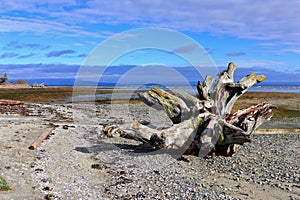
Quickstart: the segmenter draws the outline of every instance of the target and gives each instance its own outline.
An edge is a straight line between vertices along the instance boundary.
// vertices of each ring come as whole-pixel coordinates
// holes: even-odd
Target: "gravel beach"
[[[146,120],[159,127],[165,127],[170,126],[170,122],[163,112],[153,110],[142,104],[98,104],[25,104],[15,109],[14,113],[12,107],[1,110],[0,121],[1,146],[0,175],[7,180],[12,190],[6,191],[0,191],[0,199],[300,199],[300,174],[299,159],[300,155],[299,134],[254,134],[252,142],[241,146],[233,157],[214,157],[200,158],[192,156],[175,157],[160,151],[154,151],[148,146],[141,143],[120,138],[107,138],[102,133],[103,125],[109,122],[123,123],[135,120]],[[46,131],[49,126],[56,126],[49,138],[42,143],[36,150],[28,150],[29,145],[40,135]]]

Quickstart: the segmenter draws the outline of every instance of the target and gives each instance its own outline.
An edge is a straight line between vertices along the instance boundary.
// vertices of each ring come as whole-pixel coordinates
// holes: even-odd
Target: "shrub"
[[[17,84],[27,84],[27,82],[26,81],[22,79],[19,79],[14,82]]]

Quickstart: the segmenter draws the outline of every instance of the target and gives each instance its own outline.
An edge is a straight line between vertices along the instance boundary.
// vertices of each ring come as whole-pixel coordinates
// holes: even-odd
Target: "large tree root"
[[[265,76],[258,76],[253,73],[243,78],[236,83],[234,82],[233,75],[236,67],[233,63],[229,63],[227,70],[219,74],[219,78],[214,82],[213,77],[207,76],[203,84],[198,82],[197,86],[198,94],[198,98],[183,91],[164,91],[158,88],[153,88],[149,91],[139,94],[140,99],[146,104],[158,110],[164,110],[174,125],[166,129],[160,130],[153,129],[136,121],[130,124],[124,124],[119,126],[110,124],[105,127],[103,131],[106,135],[113,137],[118,136],[151,144],[154,148],[161,149],[177,149],[179,153],[189,154],[203,157],[209,154],[216,155],[231,156],[236,150],[237,146],[251,141],[250,137],[257,128],[272,117],[272,110],[273,106],[267,103],[262,103],[230,114],[233,106],[237,99],[246,92],[247,89],[259,82],[265,80]]]

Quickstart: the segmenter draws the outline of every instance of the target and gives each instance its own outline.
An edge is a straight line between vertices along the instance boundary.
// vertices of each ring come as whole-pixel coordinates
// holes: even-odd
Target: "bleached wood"
[[[230,114],[232,108],[237,99],[241,96],[252,86],[257,83],[265,80],[265,76],[258,76],[254,73],[248,75],[240,80],[236,84],[234,81],[234,72],[237,68],[234,63],[229,63],[227,69],[219,74],[218,79],[214,82],[213,77],[207,76],[203,84],[198,81],[197,87],[199,99],[183,91],[164,91],[158,88],[153,88],[146,92],[139,94],[140,99],[147,105],[159,110],[164,110],[173,123],[173,126],[162,130],[157,130],[136,122],[129,124],[123,124],[118,127],[114,125],[107,125],[104,129],[104,133],[109,136],[117,136],[140,141],[151,144],[154,148],[177,149],[183,153],[201,156],[206,156],[207,154],[229,156],[236,152],[236,148],[246,142],[251,142],[251,134],[262,124],[271,119],[273,106],[267,103],[263,103],[235,112],[237,113]]]

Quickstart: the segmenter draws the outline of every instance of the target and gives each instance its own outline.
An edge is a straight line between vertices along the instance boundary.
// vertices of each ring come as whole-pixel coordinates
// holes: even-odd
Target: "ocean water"
[[[252,92],[275,92],[292,93],[300,93],[300,85],[268,85],[263,85],[261,86],[254,86],[247,91]]]
[[[196,82],[191,82],[190,85],[183,85],[176,83],[162,85],[154,83],[138,84],[119,85],[113,82],[111,83],[98,83],[98,89],[105,89],[128,90],[148,90],[153,87],[158,87],[162,88],[166,90],[183,90],[188,92],[192,94],[196,94]],[[263,82],[255,85],[248,90],[250,92],[275,92],[300,93],[300,82]],[[25,80],[31,83],[44,83],[45,86],[74,86],[74,79],[70,78],[71,79],[35,79]]]
[[[137,92],[139,91],[148,90],[152,88],[153,87],[159,87],[165,90],[180,90],[185,91],[191,94],[197,94],[197,91],[195,87],[183,85],[173,85],[169,86],[155,85],[146,85],[142,86],[136,85],[126,85],[128,86],[122,85],[124,86],[98,86],[98,89],[110,89],[118,91],[119,92],[113,92],[109,94],[84,95],[73,97],[73,101],[92,101],[97,100],[95,101],[108,100],[126,100],[139,98]],[[300,93],[300,85],[262,85],[257,86],[254,86],[247,91],[249,92],[272,92],[295,93]],[[138,91],[136,92],[128,92],[130,91]],[[120,90],[122,91],[123,90],[125,92],[120,92]]]
[[[185,91],[191,94],[197,94],[196,86],[196,82],[191,82],[190,85],[182,85],[177,83],[167,84],[163,85],[154,83],[141,84],[119,85],[115,83],[102,83],[97,86],[97,90],[98,89],[124,90],[124,93],[102,94],[90,96],[85,96],[87,95],[81,96],[73,97],[73,100],[79,100],[77,101],[86,100],[103,100],[118,99],[122,99],[139,98],[136,92],[131,93],[127,91],[137,91],[148,90],[153,87],[157,87],[161,88],[165,90],[180,90]],[[293,93],[300,93],[300,82],[272,82],[264,83],[264,82],[255,85],[246,92],[272,92]],[[33,79],[29,81],[32,83],[44,83],[45,86],[74,86],[74,79],[45,79],[41,80],[37,79]]]
[[[195,94],[197,93],[196,86],[192,85],[186,86],[188,85],[168,85],[164,86],[160,85],[156,85],[152,84],[154,85],[140,85],[142,86],[137,85],[133,85],[113,86],[98,86],[98,89],[104,89],[121,90],[125,90],[123,91],[130,90],[148,90],[152,88],[153,87],[158,87],[165,90],[182,90],[187,92],[191,94]],[[247,92],[274,92],[293,93],[300,93],[300,84],[298,85],[287,85],[275,84],[273,85],[254,85],[253,87],[249,88]]]

